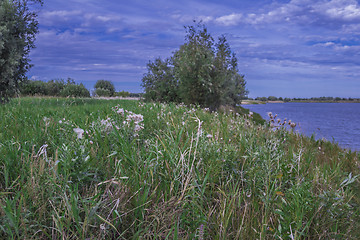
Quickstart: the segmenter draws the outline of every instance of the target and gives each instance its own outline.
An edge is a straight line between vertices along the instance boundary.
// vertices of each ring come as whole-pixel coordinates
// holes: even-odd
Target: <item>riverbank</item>
[[[357,153],[346,151],[331,142],[308,138],[282,128],[275,130],[266,124],[256,124],[248,110],[238,113],[233,111],[213,112],[196,107],[189,108],[182,105],[151,103],[128,100],[62,99],[20,98],[0,107],[0,156],[0,229],[1,239],[188,239],[285,239],[290,236],[295,239],[334,239],[338,238],[359,239],[360,235],[360,184],[358,176],[360,172],[360,158]]]

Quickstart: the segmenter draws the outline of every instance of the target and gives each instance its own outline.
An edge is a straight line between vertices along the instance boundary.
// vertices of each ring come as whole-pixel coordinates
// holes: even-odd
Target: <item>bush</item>
[[[95,85],[94,87],[95,89],[95,94],[98,96],[114,96],[115,92],[115,88],[112,82],[105,80],[98,80]],[[99,90],[102,89],[106,91]],[[102,94],[107,94],[105,95],[100,95]]]
[[[94,94],[95,92],[95,96],[100,97],[111,97],[112,95],[110,91],[108,89],[98,88],[99,89],[95,89]]]
[[[122,92],[118,92],[114,95],[121,97],[129,97],[130,95],[130,93],[126,91],[120,91]]]
[[[45,96],[54,96],[69,97],[67,96],[76,97],[90,97],[90,94],[83,84],[77,85],[74,80],[75,79],[68,78],[66,81],[62,79],[54,79],[48,82],[44,82],[39,80],[35,81],[28,81],[22,84],[20,91],[21,94],[27,96],[25,95],[32,96],[36,95]]]
[[[60,93],[60,96],[65,97],[90,97],[90,92],[85,88],[83,84],[78,85],[74,84],[67,84],[64,88]]]
[[[22,86],[20,89],[20,93],[23,95],[28,95],[32,96],[37,95],[48,95],[47,90],[47,83],[39,80],[37,81],[28,81],[22,84]]]
[[[47,95],[54,96],[60,96],[61,91],[66,87],[65,81],[62,79],[55,79],[50,81],[49,81],[46,86],[47,90]]]
[[[190,26],[186,27],[187,32],[185,44],[181,45],[179,49],[175,52],[173,56],[165,60],[158,58],[153,62],[148,62],[147,67],[148,71],[144,76],[142,80],[142,86],[145,91],[145,100],[165,102],[182,102],[188,105],[193,104],[208,108],[215,110],[223,105],[236,106],[247,96],[246,83],[244,76],[239,73],[238,68],[238,61],[234,52],[232,52],[225,36],[221,36],[216,43],[205,26],[200,23],[195,26]]]

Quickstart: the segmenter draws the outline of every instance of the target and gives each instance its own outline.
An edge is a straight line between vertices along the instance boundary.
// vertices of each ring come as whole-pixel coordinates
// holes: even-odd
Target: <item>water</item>
[[[299,125],[295,128],[301,133],[310,136],[315,135],[316,140],[324,138],[328,140],[337,142],[342,147],[357,151],[360,151],[360,103],[275,103],[272,104],[246,105],[242,105],[242,107],[250,109],[251,111],[259,113],[264,119],[269,120],[267,113],[272,112],[274,116],[276,113],[281,120],[285,118],[290,119]]]

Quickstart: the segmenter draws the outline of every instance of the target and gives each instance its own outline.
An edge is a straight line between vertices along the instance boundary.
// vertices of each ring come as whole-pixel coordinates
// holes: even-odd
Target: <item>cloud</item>
[[[226,26],[236,25],[239,24],[242,18],[242,14],[238,14],[232,13],[232,14],[219,17],[215,19],[215,22],[218,24]]]
[[[244,23],[254,25],[262,25],[266,26],[275,23],[289,23],[293,24],[318,26],[328,28],[339,28],[346,24],[358,24],[360,20],[360,6],[356,0],[316,0],[312,1],[308,0],[291,0],[290,2],[283,4],[273,4],[272,7],[268,7],[266,9],[261,9],[257,12],[249,13],[233,13],[229,15],[224,15],[216,18],[215,23],[226,26],[239,25],[237,24]]]

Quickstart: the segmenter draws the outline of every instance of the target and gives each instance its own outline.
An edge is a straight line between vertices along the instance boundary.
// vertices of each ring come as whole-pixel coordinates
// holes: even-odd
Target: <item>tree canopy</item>
[[[114,96],[115,92],[115,88],[113,83],[111,81],[105,80],[98,80],[95,84],[94,89],[95,87],[95,95],[100,96],[110,96],[108,97]]]
[[[0,0],[0,102],[5,102],[18,91],[20,83],[26,79],[26,73],[31,67],[29,56],[30,50],[35,47],[34,43],[36,34],[38,33],[38,28],[37,13],[28,7],[32,4],[43,4],[43,0]]]
[[[204,107],[208,107],[214,110],[223,105],[229,105],[234,106],[240,103],[241,101],[248,93],[243,75],[239,74],[238,67],[238,61],[234,53],[232,52],[225,36],[220,36],[216,43],[204,24],[198,23],[193,26],[189,26],[185,27],[186,31],[185,43],[174,53],[172,57],[164,60],[158,58],[153,62],[150,61],[147,65],[148,72],[144,76],[142,80],[142,86],[145,90],[145,100],[162,101],[183,102],[186,104],[198,104]]]

